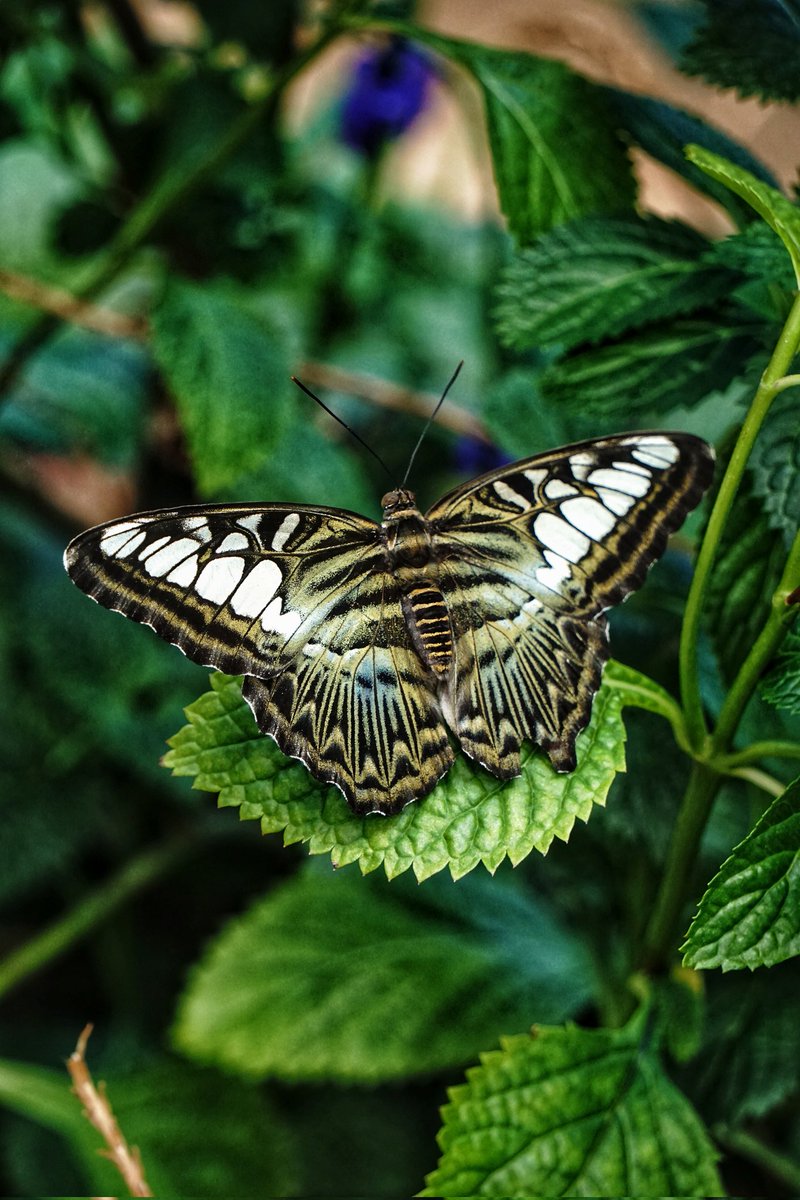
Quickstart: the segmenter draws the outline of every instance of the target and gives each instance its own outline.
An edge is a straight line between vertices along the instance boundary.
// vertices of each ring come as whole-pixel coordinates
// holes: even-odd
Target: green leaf
[[[705,622],[718,658],[724,680],[730,684],[764,623],[785,562],[786,553],[781,535],[771,528],[760,500],[754,493],[752,478],[749,472],[744,476],[724,529],[708,589],[705,613]]]
[[[587,432],[596,432],[599,420],[613,427],[622,422],[625,427],[676,408],[697,405],[711,393],[723,389],[744,370],[760,346],[746,322],[732,321],[728,324],[699,318],[681,318],[670,323],[648,328],[617,342],[574,353],[552,364],[542,375],[541,386],[546,400],[565,405]]]
[[[787,319],[796,290],[796,284],[791,263],[780,240],[770,227],[759,221],[754,221],[741,232],[714,242],[705,257],[707,261],[729,268],[745,278],[733,287],[731,295],[736,302],[750,309],[771,324],[782,326]]]
[[[336,867],[357,861],[364,874],[382,865],[390,878],[411,868],[420,881],[447,867],[456,879],[482,863],[493,872],[506,857],[516,865],[535,849],[544,854],[555,837],[567,841],[576,819],[587,820],[595,804],[602,805],[617,771],[624,770],[624,728],[620,712],[626,703],[640,703],[643,676],[610,662],[594,704],[591,723],[577,741],[578,767],[570,774],[556,774],[543,756],[528,746],[522,749],[522,776],[503,784],[460,755],[448,775],[431,794],[390,819],[354,816],[337,790],[320,784],[300,765],[282,755],[270,739],[260,736],[236,680],[219,675],[211,676],[211,689],[186,710],[190,722],[172,739],[164,763],[177,775],[193,777],[195,787],[219,793],[219,806],[239,808],[242,819],[259,819],[264,833],[283,831],[284,843],[307,842],[312,854],[330,854]]]
[[[742,167],[769,185],[777,186],[774,175],[740,143],[686,111],[648,96],[606,88],[605,93],[611,108],[628,139],[646,153],[662,163],[722,205],[731,215],[735,224],[742,225],[749,219],[751,212],[729,189],[706,175],[685,157],[684,149],[689,142],[704,147]]]
[[[291,1195],[297,1179],[287,1134],[279,1114],[263,1093],[230,1078],[166,1059],[129,1075],[101,1076],[92,1067],[96,1085],[102,1077],[112,1109],[128,1143],[139,1150],[148,1183],[156,1195]],[[99,1153],[104,1142],[82,1115],[80,1103],[71,1092],[67,1072],[58,1073],[25,1063],[0,1061],[0,1103],[62,1134],[68,1141],[94,1193],[118,1195],[120,1176],[115,1167]]]
[[[686,964],[699,969],[721,967],[723,971],[774,965],[800,952],[800,783],[799,779],[773,802],[748,836],[734,850],[710,884],[690,928],[684,950]]]
[[[632,217],[615,219],[589,218],[563,225],[542,236],[531,248],[522,251],[504,270],[497,292],[496,324],[503,343],[518,350],[556,343],[566,349],[616,336],[628,329],[701,308],[729,292],[733,281],[729,272],[704,266],[701,258],[710,244],[700,235],[680,223]]]
[[[750,465],[755,493],[762,498],[765,513],[772,528],[782,531],[787,550],[800,528],[800,422],[798,388],[792,388],[776,397],[753,449]]]
[[[800,990],[800,962],[796,960],[763,971],[707,976],[706,1031],[699,1053],[678,1079],[709,1122],[735,1126],[747,1120],[760,1118],[800,1090],[800,1023],[797,1019],[797,997]]]
[[[742,167],[698,145],[689,145],[686,151],[687,159],[713,179],[722,184],[744,200],[773,230],[784,244],[793,264],[796,279],[800,286],[800,211],[781,192],[767,184]]]
[[[761,692],[762,698],[777,708],[786,710],[800,716],[800,631],[792,630],[787,636],[773,668],[763,681]]]
[[[800,19],[797,12],[781,0],[704,0],[705,16],[691,43],[684,53],[680,68],[688,74],[700,75],[713,84],[725,88],[734,88],[743,97],[754,95],[763,100],[794,101],[800,99],[800,74],[796,68],[800,52]]]
[[[39,350],[11,390],[0,414],[0,437],[35,452],[62,454],[88,454],[115,467],[130,467],[137,456],[144,423],[144,403],[151,370],[146,351],[133,343],[73,328],[60,333],[53,341]],[[9,315],[0,332],[0,356],[5,356],[16,341],[23,326]]]
[[[428,1178],[422,1196],[662,1196],[721,1195],[721,1184],[714,1165],[717,1155],[701,1122],[687,1100],[666,1077],[655,1054],[648,1047],[641,1016],[621,1030],[534,1028],[532,1035],[502,1039],[502,1049],[482,1055],[481,1065],[468,1071],[466,1084],[450,1090],[439,1141],[443,1154],[437,1167]]]
[[[550,227],[591,213],[613,213],[631,208],[634,196],[634,186],[629,162],[615,132],[601,91],[559,62],[455,40],[448,40],[418,29],[414,35],[466,68],[475,78],[482,90],[500,205],[516,238],[524,245]]]
[[[562,430],[558,412],[542,402],[538,382],[541,371],[531,367],[519,367],[508,371],[490,384],[484,395],[481,415],[485,426],[493,442],[514,457],[520,458],[548,450],[567,441]]]
[[[198,488],[205,496],[217,492],[265,461],[275,445],[288,418],[289,363],[278,337],[267,323],[248,310],[234,292],[211,282],[202,287],[172,280],[152,315],[153,351],[176,401],[190,449]]]
[[[335,875],[309,870],[275,890],[226,927],[193,972],[174,1026],[175,1046],[190,1057],[248,1077],[373,1083],[427,1074],[467,1062],[504,1030],[528,1028],[532,1019],[561,1020],[589,1001],[589,960],[578,941],[559,926],[548,905],[517,887],[515,879],[473,876],[457,885],[442,877],[420,889],[414,881],[363,880],[351,871]],[[456,1020],[442,1020],[444,1013],[458,1014]]]

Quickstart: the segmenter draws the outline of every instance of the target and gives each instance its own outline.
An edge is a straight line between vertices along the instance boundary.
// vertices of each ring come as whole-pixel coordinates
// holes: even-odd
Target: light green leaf
[[[564,349],[613,337],[630,328],[708,306],[731,289],[733,276],[729,271],[703,264],[702,257],[710,244],[703,237],[680,223],[632,217],[613,219],[588,218],[557,227],[521,253],[505,268],[497,293],[496,325],[503,343],[519,350],[557,343]]]
[[[760,346],[749,326],[740,322],[724,323],[698,318],[683,318],[640,331],[615,343],[575,353],[553,364],[542,374],[541,385],[544,398],[566,406],[585,421],[587,430],[595,433],[598,418],[615,425],[621,421],[626,427],[644,415],[650,421],[653,414],[667,413],[671,409],[698,404],[712,392],[724,389],[747,365]]]
[[[179,1009],[173,1035],[177,1048],[192,1058],[253,1078],[374,1083],[427,1074],[468,1062],[504,1030],[528,1028],[532,1020],[560,1020],[589,1000],[589,960],[579,941],[559,926],[547,903],[521,890],[513,879],[474,876],[455,884],[441,876],[421,889],[413,880],[362,879],[351,871],[335,874],[310,869],[274,891],[226,927],[193,972]]]
[[[545,757],[528,746],[523,748],[521,777],[502,783],[460,755],[451,771],[431,794],[392,818],[356,817],[336,789],[319,784],[302,766],[282,755],[270,739],[260,736],[236,681],[220,675],[211,676],[212,689],[187,709],[189,723],[172,739],[164,763],[178,775],[193,777],[195,787],[220,793],[219,806],[239,807],[242,819],[260,819],[263,833],[283,831],[284,843],[306,842],[312,854],[330,854],[336,867],[357,861],[364,874],[382,865],[390,878],[411,868],[420,881],[447,867],[455,879],[482,863],[492,872],[507,858],[515,865],[535,849],[544,854],[555,837],[567,841],[576,819],[587,820],[595,804],[603,804],[616,773],[624,769],[624,728],[620,712],[626,703],[640,704],[642,677],[610,662],[594,704],[591,722],[577,741],[578,768],[568,775],[554,772]]]
[[[700,146],[690,145],[686,151],[688,160],[718,182],[723,184],[749,204],[767,223],[781,239],[791,258],[797,281],[800,286],[800,211],[781,192],[765,183],[743,168]]]
[[[138,1148],[148,1183],[156,1195],[291,1195],[297,1179],[287,1133],[280,1116],[263,1093],[230,1078],[166,1059],[130,1075],[107,1076],[92,1067],[96,1085],[104,1080],[110,1105],[128,1143]],[[0,1104],[63,1135],[83,1169],[93,1194],[118,1195],[120,1178],[117,1169],[99,1152],[104,1146],[100,1135],[88,1124],[72,1091],[67,1071],[56,1072],[25,1063],[2,1061],[0,1065]]]
[[[683,948],[687,965],[702,969],[721,967],[723,971],[773,965],[800,953],[800,783],[799,779],[773,802],[748,836],[736,847],[706,891]]]
[[[764,510],[771,526],[782,531],[788,550],[800,526],[800,392],[796,387],[776,396],[753,449],[750,462],[755,493],[762,498]]]
[[[211,282],[202,287],[172,280],[152,315],[153,351],[177,404],[191,453],[198,488],[205,496],[216,492],[265,462],[282,432],[289,413],[289,364],[280,340],[268,324],[248,310],[234,292]]]
[[[761,690],[762,698],[779,709],[785,709],[800,716],[800,630],[791,630],[787,636],[773,668],[764,680]]]
[[[525,245],[538,234],[562,222],[593,213],[610,213],[631,209],[635,192],[630,165],[607,112],[601,91],[557,61],[440,37],[419,29],[414,35],[468,69],[482,89],[500,205],[516,238]]]
[[[667,1078],[648,1042],[641,1015],[623,1029],[534,1028],[532,1035],[502,1039],[502,1049],[482,1055],[481,1065],[468,1071],[466,1084],[450,1090],[439,1141],[443,1154],[428,1181],[422,1196],[462,1197],[489,1196],[682,1196],[723,1194],[714,1163],[717,1155],[699,1118],[686,1099]]]
[[[543,404],[537,383],[542,370],[527,366],[513,368],[500,376],[489,385],[484,393],[481,411],[483,422],[494,444],[501,447],[512,457],[521,458],[548,451],[554,446],[563,444],[569,439],[564,434],[558,410]]]

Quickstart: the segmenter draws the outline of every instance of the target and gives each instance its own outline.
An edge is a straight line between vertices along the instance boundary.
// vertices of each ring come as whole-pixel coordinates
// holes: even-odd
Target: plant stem
[[[700,843],[713,803],[722,781],[721,775],[703,763],[696,760],[675,823],[659,889],[644,937],[643,966],[649,970],[659,970],[666,966],[674,950],[676,928],[681,919]]]
[[[88,300],[113,281],[158,225],[224,164],[260,125],[286,85],[341,32],[337,25],[326,25],[317,40],[271,78],[259,99],[233,122],[212,147],[191,163],[184,163],[160,178],[151,190],[133,209],[100,258],[89,266],[75,292],[76,300]],[[0,371],[0,398],[5,395],[33,354],[45,344],[60,325],[58,318],[47,312],[32,323],[13,348]]]
[[[784,1185],[792,1194],[800,1193],[800,1164],[767,1146],[757,1138],[743,1130],[734,1130],[716,1126],[712,1131],[717,1141],[727,1149],[755,1164],[777,1181]]]
[[[87,933],[107,918],[129,898],[168,872],[196,843],[192,836],[184,832],[178,837],[174,837],[128,861],[116,875],[85,897],[66,914],[0,962],[0,999],[15,986],[66,952]]]
[[[695,751],[703,748],[707,733],[699,687],[697,647],[703,602],[721,537],[755,440],[775,396],[800,345],[800,294],[797,295],[744,422],[720,486],[697,561],[683,621],[679,659],[682,701],[688,733]]]
[[[716,765],[726,771],[769,757],[780,758],[800,758],[800,744],[795,742],[788,742],[780,740],[767,740],[752,743],[740,750],[714,759]]]

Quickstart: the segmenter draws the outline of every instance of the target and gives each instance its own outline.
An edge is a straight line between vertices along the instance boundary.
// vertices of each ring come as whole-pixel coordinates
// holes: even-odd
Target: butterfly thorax
[[[400,584],[404,613],[415,650],[429,669],[439,676],[448,675],[453,661],[453,640],[450,620],[445,600],[438,583],[438,563],[428,524],[416,505],[414,494],[401,487],[383,497],[384,518],[382,523],[389,569]]]

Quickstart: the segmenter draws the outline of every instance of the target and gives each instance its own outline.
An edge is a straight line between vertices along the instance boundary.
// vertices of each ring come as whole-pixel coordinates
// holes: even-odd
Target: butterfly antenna
[[[296,376],[291,376],[291,381],[302,391],[313,400],[359,442],[373,457],[381,466],[388,476],[392,479],[392,473],[377,453],[361,438],[359,434],[348,425],[312,391],[301,381]]]
[[[464,364],[464,360],[461,360],[458,364],[433,411],[427,421],[411,455],[405,475],[400,486],[404,488],[411,472],[416,455],[430,427],[458,376]]]

